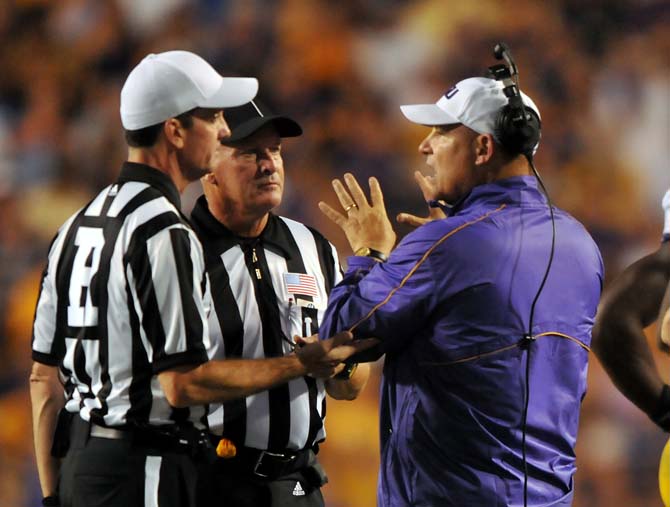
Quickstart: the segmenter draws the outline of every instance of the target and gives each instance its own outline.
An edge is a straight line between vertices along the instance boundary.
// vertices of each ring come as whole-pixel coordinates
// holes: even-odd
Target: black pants
[[[86,424],[77,417],[72,433],[70,448],[63,462],[59,485],[59,494],[62,507],[195,507],[195,496],[196,470],[191,458],[183,454],[165,453],[160,456],[150,454],[146,449],[138,448],[129,440],[123,440],[89,437],[85,428]]]
[[[239,473],[215,465],[199,466],[198,474],[197,499],[197,507],[324,507],[324,501],[320,488],[311,486],[309,482],[302,472],[295,472],[271,481],[249,474]]]

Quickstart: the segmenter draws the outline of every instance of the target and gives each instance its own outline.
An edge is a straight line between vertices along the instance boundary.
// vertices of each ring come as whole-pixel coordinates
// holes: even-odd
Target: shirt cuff
[[[33,361],[50,366],[59,366],[60,360],[56,357],[50,354],[45,353],[33,350],[32,353],[32,357]]]
[[[348,272],[351,272],[362,269],[371,269],[375,265],[380,263],[373,258],[366,256],[351,256],[347,258],[348,266]]]
[[[164,356],[155,361],[152,366],[153,372],[156,375],[166,370],[172,369],[181,366],[198,366],[208,361],[207,353],[204,348],[197,348],[179,353]]]

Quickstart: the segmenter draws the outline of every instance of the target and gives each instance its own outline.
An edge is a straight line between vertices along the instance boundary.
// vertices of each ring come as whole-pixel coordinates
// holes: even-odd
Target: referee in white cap
[[[202,434],[206,403],[247,394],[248,390],[231,391],[219,382],[226,368],[220,361],[207,362],[211,350],[207,322],[209,291],[201,245],[180,210],[180,192],[190,182],[211,171],[229,129],[223,117],[223,108],[238,106],[254,98],[258,86],[255,78],[223,78],[205,60],[188,51],[173,51],[146,56],[131,72],[121,92],[121,118],[130,152],[118,179],[62,225],[53,241],[43,275],[34,324],[32,344],[33,366],[30,379],[36,456],[44,505],[82,506],[190,506],[194,504],[194,458],[205,458],[212,452]],[[285,368],[329,374],[329,364],[353,351],[354,347],[332,347],[334,340],[285,358]]]

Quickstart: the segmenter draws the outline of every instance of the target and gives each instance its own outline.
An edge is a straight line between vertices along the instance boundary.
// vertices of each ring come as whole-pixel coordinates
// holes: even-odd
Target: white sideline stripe
[[[162,457],[160,456],[147,456],[145,466],[145,494],[144,507],[158,507],[158,491],[160,479],[160,472]]]

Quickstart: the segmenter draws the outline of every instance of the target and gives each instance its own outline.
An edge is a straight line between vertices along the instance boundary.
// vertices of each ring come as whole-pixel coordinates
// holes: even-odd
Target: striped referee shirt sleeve
[[[32,334],[32,359],[37,362],[52,366],[58,366],[64,355],[65,351],[64,337],[56,335],[57,323],[57,314],[58,296],[56,288],[56,276],[58,265],[65,239],[75,217],[73,215],[61,228],[52,242],[49,252],[46,266],[43,272],[40,287],[34,318]]]
[[[199,364],[207,361],[206,344],[209,340],[206,313],[203,297],[206,290],[206,279],[202,248],[194,233],[182,224],[175,224],[156,233],[134,251],[128,263],[128,275],[135,302],[135,307],[141,327],[140,331],[155,373],[186,364]]]

